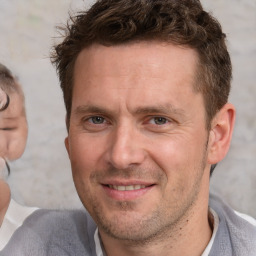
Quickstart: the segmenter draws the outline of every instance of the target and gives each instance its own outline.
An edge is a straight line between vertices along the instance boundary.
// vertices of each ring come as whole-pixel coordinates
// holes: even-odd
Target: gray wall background
[[[72,208],[81,206],[74,187],[71,175],[69,161],[64,146],[64,140],[66,133],[64,121],[65,117],[64,105],[55,70],[50,64],[49,53],[51,45],[57,40],[56,25],[66,22],[68,11],[74,11],[89,5],[94,1],[70,0],[0,0],[0,62],[5,64],[17,74],[23,86],[26,97],[26,104],[29,127],[29,138],[25,153],[21,159],[11,164],[12,173],[8,180],[12,190],[13,197],[21,203],[48,208]],[[238,210],[256,216],[256,0],[202,0],[202,4],[219,19],[228,37],[228,44],[232,59],[234,72],[230,101],[236,106],[237,114],[236,126],[230,151],[225,160],[218,165],[211,181],[211,190],[220,195],[232,206]]]

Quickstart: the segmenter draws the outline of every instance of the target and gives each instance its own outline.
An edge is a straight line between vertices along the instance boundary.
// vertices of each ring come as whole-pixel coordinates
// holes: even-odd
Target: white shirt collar
[[[94,234],[94,238],[96,251],[96,255],[99,256],[104,256],[103,251],[102,249],[100,240],[99,235],[98,228],[97,228]]]
[[[211,239],[208,244],[203,253],[201,256],[208,256],[210,252],[214,242],[216,235],[219,225],[219,218],[217,214],[213,209],[209,208],[210,212],[213,216],[214,218],[213,231]]]

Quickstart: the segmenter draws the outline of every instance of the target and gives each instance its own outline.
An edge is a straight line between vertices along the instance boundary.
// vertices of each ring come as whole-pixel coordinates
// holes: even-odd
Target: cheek
[[[70,147],[71,153],[74,158],[79,157],[82,162],[86,161],[88,165],[98,163],[104,156],[110,145],[111,139],[110,135],[107,133],[93,133],[73,132],[74,136],[70,136],[69,142],[70,140]]]
[[[6,157],[7,150],[8,146],[6,137],[1,135],[0,133],[0,157]]]
[[[165,170],[168,170],[169,168],[178,167],[178,166],[187,162],[189,146],[184,146],[186,145],[182,140],[176,139],[172,138],[174,139],[170,139],[156,140],[153,144],[150,151],[151,158],[159,165]]]
[[[71,137],[70,141],[69,156],[71,161],[73,173],[74,175],[85,176],[89,176],[90,172],[91,172],[96,169],[100,161],[100,157],[102,153],[102,146],[98,145],[98,143],[96,143],[97,139],[96,140],[80,136],[76,137],[78,138],[73,138]]]
[[[202,158],[202,152],[206,151],[205,145],[205,141],[201,140],[196,140],[192,137],[188,138],[183,136],[174,137],[170,138],[165,138],[162,142],[156,141],[153,144],[150,151],[150,156],[153,160],[165,173],[169,180],[173,178],[178,179],[184,177],[188,180],[188,177],[192,177],[196,169],[201,168]]]
[[[71,163],[71,167],[74,183],[79,196],[82,202],[87,209],[91,212],[92,203],[90,202],[95,201],[95,197],[97,194],[91,192],[94,191],[94,184],[91,179],[91,174],[95,171],[97,163],[98,158],[96,152],[87,144],[89,146],[82,146],[85,144],[79,139],[77,142],[73,140],[71,145],[70,143],[70,148],[69,155]]]
[[[26,143],[26,137],[21,137],[20,134],[15,134],[10,142],[8,146],[8,151],[7,156],[9,160],[15,160],[19,158],[20,158],[23,153],[25,149]]]

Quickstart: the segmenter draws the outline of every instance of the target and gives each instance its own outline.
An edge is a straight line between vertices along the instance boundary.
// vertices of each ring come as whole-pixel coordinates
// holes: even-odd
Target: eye
[[[106,129],[110,126],[110,123],[108,119],[102,116],[94,116],[90,115],[81,119],[81,123],[80,124],[82,128],[84,131],[93,132],[98,132],[102,131]]]
[[[13,128],[9,127],[11,128],[7,127],[5,128],[0,128],[0,130],[7,131],[11,131],[16,129],[14,128]]]
[[[90,122],[94,124],[102,124],[106,121],[105,120],[103,117],[97,116],[93,116],[95,117],[91,117],[87,120]]]
[[[163,125],[169,122],[168,121],[166,118],[162,117],[155,117],[149,120],[151,121],[148,123],[159,125]]]

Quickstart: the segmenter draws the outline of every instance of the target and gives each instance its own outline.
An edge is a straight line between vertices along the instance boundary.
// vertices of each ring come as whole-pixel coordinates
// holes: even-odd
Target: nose
[[[131,127],[127,126],[118,127],[112,134],[110,145],[108,152],[108,160],[111,165],[117,169],[121,169],[123,170],[135,165],[140,165],[144,160],[146,156],[146,151],[143,147],[143,145],[140,132],[136,130],[136,128]]]

